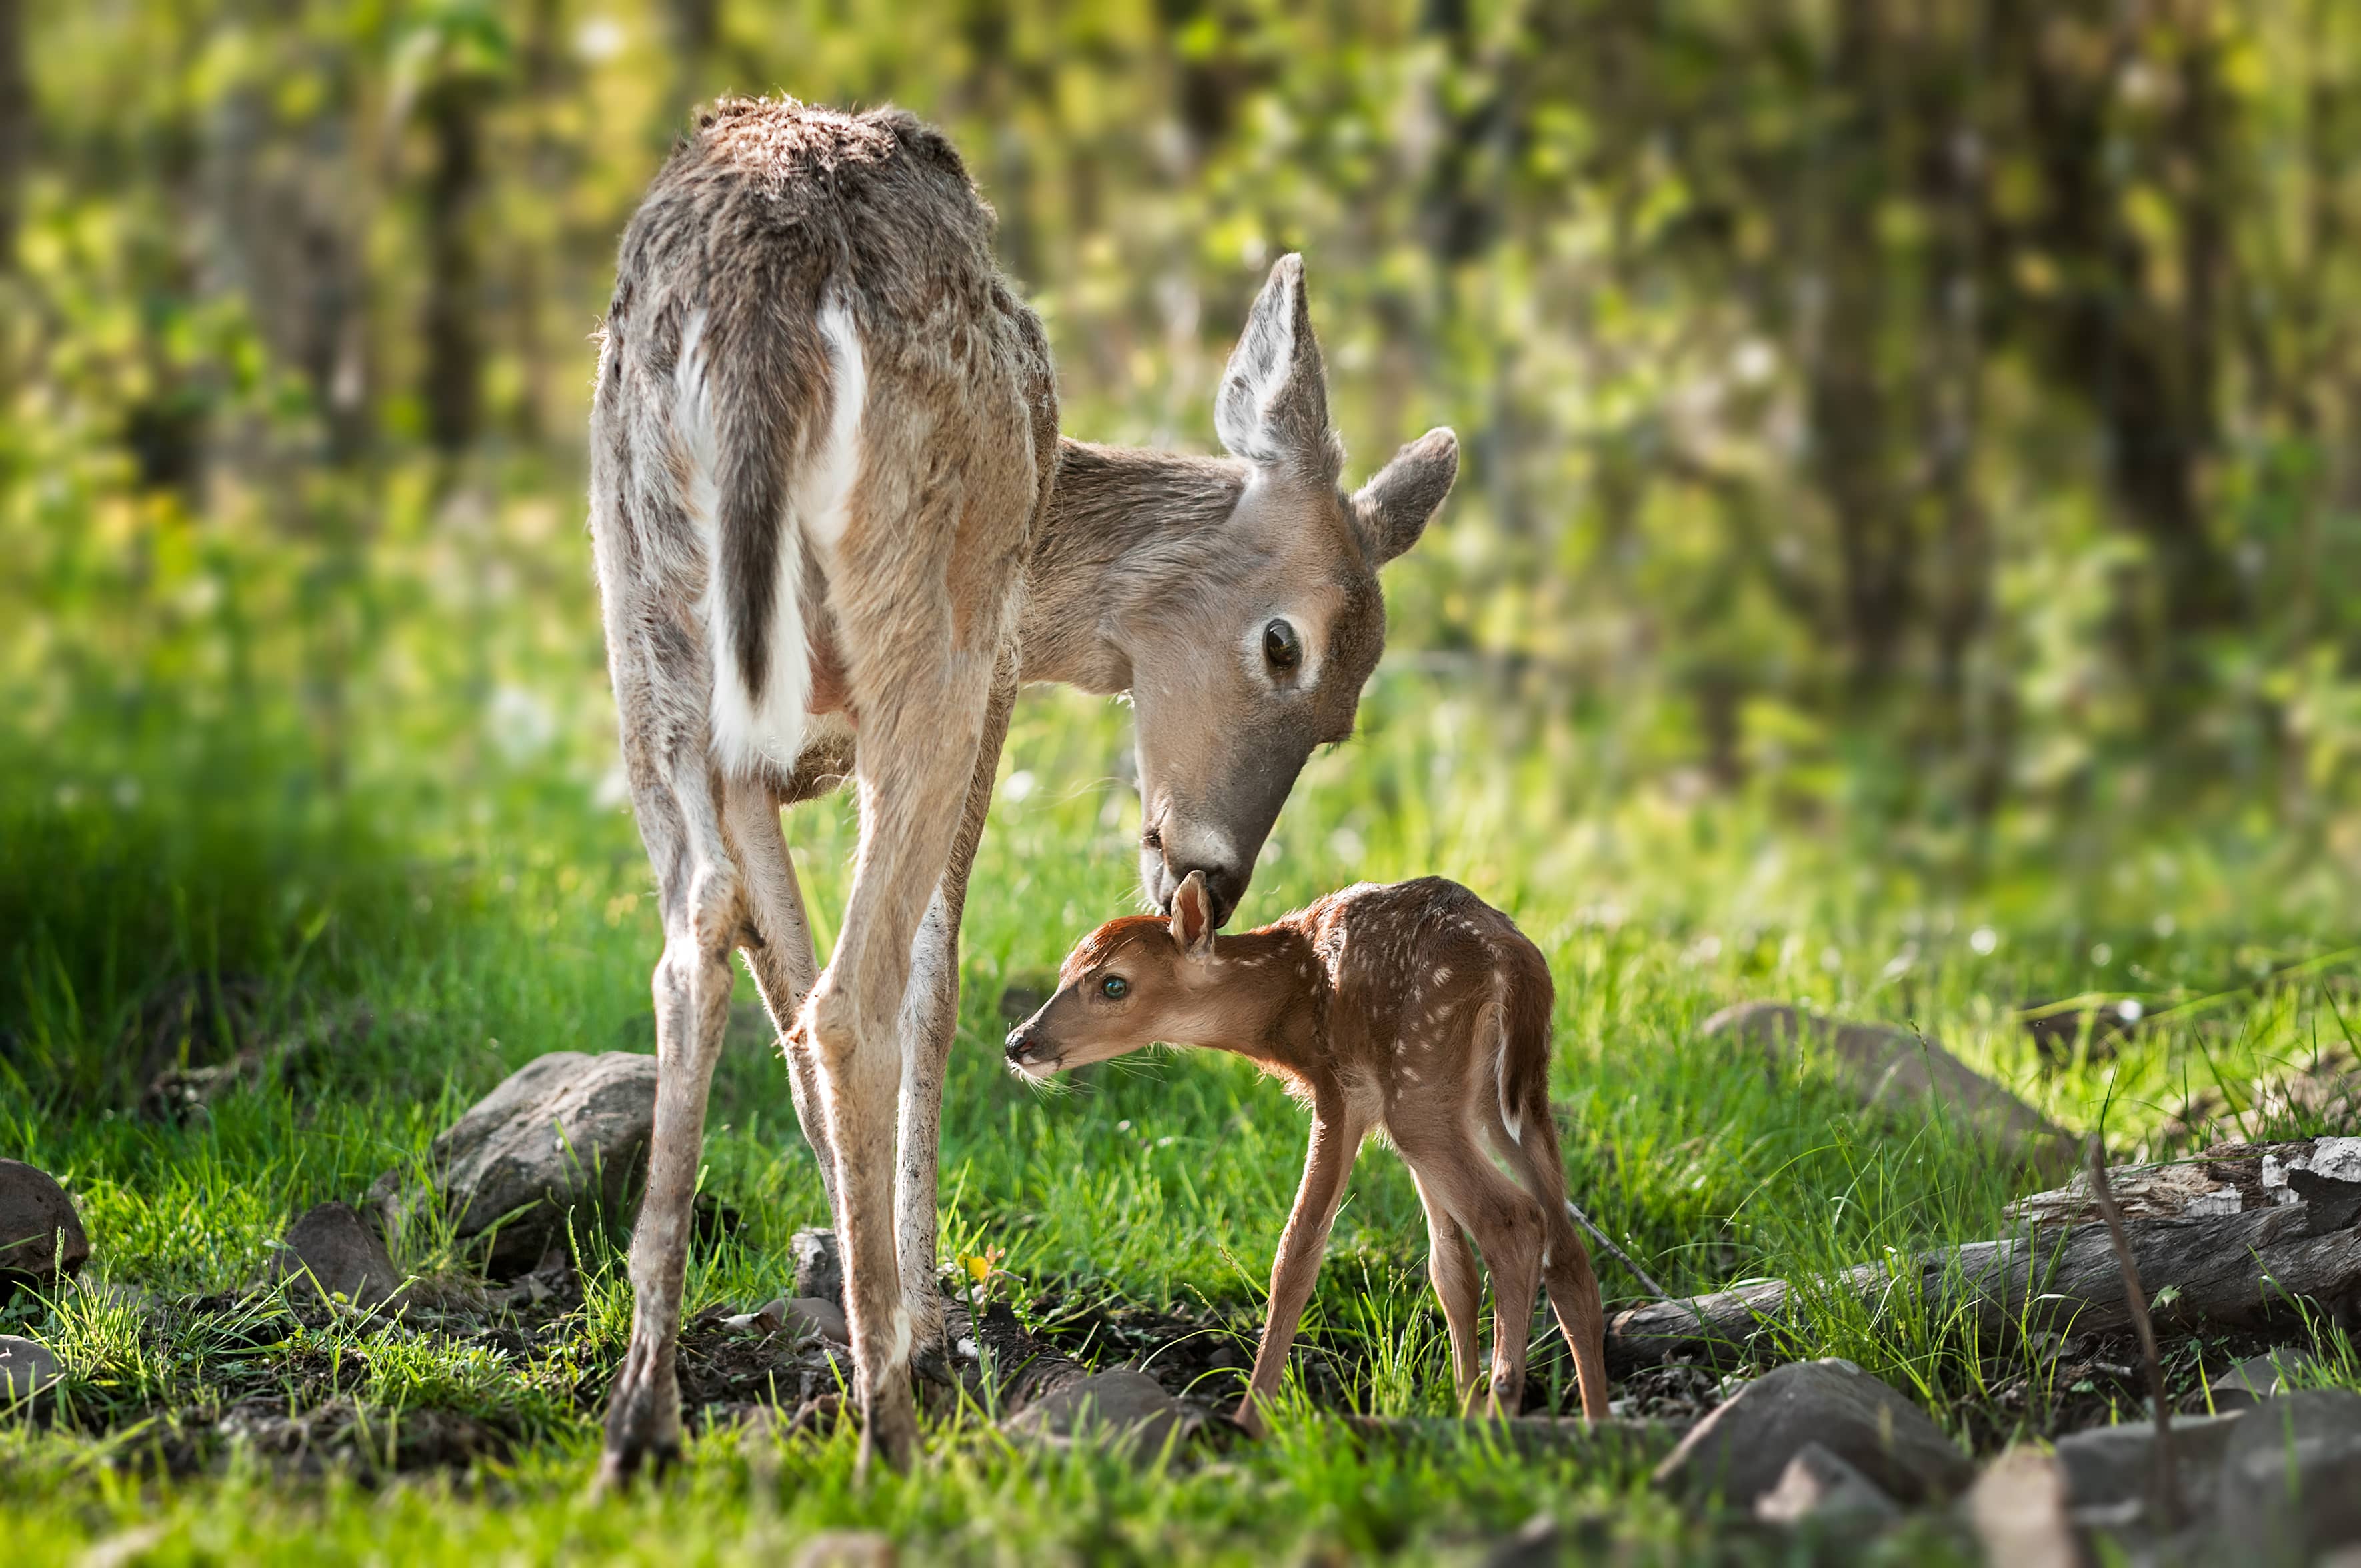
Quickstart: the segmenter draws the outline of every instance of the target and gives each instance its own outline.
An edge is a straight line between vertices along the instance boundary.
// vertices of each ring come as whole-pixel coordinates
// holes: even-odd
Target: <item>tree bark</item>
[[[26,171],[30,162],[33,125],[30,82],[27,58],[26,18],[21,0],[0,0],[0,277],[15,270],[17,234],[22,219],[22,195]]]
[[[422,388],[428,434],[434,446],[446,456],[460,455],[473,444],[479,429],[482,336],[478,313],[479,262],[473,218],[481,176],[481,89],[472,81],[456,78],[439,82],[423,96],[419,109],[431,135],[433,159],[424,193],[427,278],[422,323],[425,359]]]

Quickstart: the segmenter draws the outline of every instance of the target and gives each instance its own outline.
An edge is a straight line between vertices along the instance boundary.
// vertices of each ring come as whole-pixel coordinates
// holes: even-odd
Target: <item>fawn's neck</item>
[[[1203,576],[1194,561],[1219,549],[1222,531],[1246,485],[1246,466],[1235,460],[1098,445],[1060,438],[1060,464],[1049,505],[1033,540],[1021,630],[1022,675],[1027,682],[1059,682],[1104,696],[1129,689],[1132,683],[1131,657],[1121,642],[1121,626],[1170,595],[1175,584]]]
[[[1241,1055],[1290,1076],[1314,1081],[1327,1074],[1328,976],[1305,934],[1286,925],[1215,938],[1213,954],[1224,1023],[1219,1036],[1197,1042],[1205,1047]]]

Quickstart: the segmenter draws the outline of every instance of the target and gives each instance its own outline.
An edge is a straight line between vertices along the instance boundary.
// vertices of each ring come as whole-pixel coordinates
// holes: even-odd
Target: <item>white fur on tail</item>
[[[1521,1146],[1521,1111],[1510,1078],[1507,1058],[1510,1043],[1508,1027],[1510,1013],[1506,1003],[1505,981],[1496,973],[1493,996],[1487,1007],[1493,1036],[1493,1064],[1498,1099],[1503,1124],[1511,1140]]]
[[[750,773],[759,760],[791,770],[803,748],[812,682],[806,610],[802,599],[804,550],[807,537],[828,560],[844,533],[860,461],[860,429],[867,391],[865,359],[851,312],[838,294],[829,295],[817,322],[830,360],[829,423],[789,480],[785,514],[777,540],[765,678],[759,699],[748,690],[736,659],[719,576],[719,438],[703,352],[708,314],[700,308],[686,322],[675,371],[674,422],[686,459],[688,485],[685,501],[705,548],[708,572],[702,609],[715,674],[710,703],[711,748],[721,767],[733,773]]]

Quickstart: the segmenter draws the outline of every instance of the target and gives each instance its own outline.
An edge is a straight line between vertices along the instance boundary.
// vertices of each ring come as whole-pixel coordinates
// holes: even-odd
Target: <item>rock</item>
[[[798,1548],[792,1561],[794,1568],[894,1568],[898,1557],[892,1539],[877,1531],[828,1531],[809,1538]]]
[[[1848,1463],[1817,1442],[1807,1442],[1791,1458],[1774,1487],[1754,1499],[1754,1516],[1766,1522],[1797,1524],[1808,1519],[1827,1523],[1874,1523],[1898,1518],[1901,1512],[1891,1497]]]
[[[2236,1111],[2239,1124],[2268,1132],[2294,1124],[2340,1134],[2361,1127],[2361,1060],[2349,1047],[2339,1044],[2322,1052],[2318,1059],[2299,1072],[2256,1085],[2250,1104],[2242,1111],[2229,1102],[2218,1088],[2199,1091],[2174,1118],[2158,1130],[2158,1144],[2175,1147],[2202,1138],[2216,1122]]]
[[[2304,1564],[2337,1548],[2361,1543],[2361,1395],[2340,1389],[2309,1389],[2279,1396],[2239,1419],[2221,1466],[2216,1517],[2217,1542],[2224,1561]]]
[[[71,1200],[55,1179],[37,1168],[16,1159],[0,1159],[0,1300],[5,1300],[23,1286],[43,1290],[54,1289],[60,1278],[76,1275],[90,1256],[89,1242]]]
[[[1707,1019],[1702,1031],[1708,1037],[1723,1037],[1758,1048],[1777,1067],[1807,1059],[1823,1064],[1862,1107],[1917,1116],[1940,1115],[1977,1126],[2011,1162],[2058,1174],[2073,1168],[2080,1155],[2076,1140],[2012,1092],[1972,1070],[1943,1048],[1908,1031],[1886,1025],[1840,1023],[1775,1003],[1755,1002],[1727,1008]]]
[[[1548,1513],[1535,1515],[1513,1536],[1499,1542],[1482,1559],[1483,1568],[1553,1568],[1568,1558],[1573,1543],[1567,1540],[1567,1534]]]
[[[2059,1439],[2054,1448],[2070,1519],[2085,1529],[2139,1529],[2162,1533],[2168,1528],[2151,1517],[2155,1434],[2153,1422],[2135,1421],[2088,1430]],[[2212,1508],[2224,1457],[2238,1424],[2238,1416],[2176,1417],[2172,1423],[2176,1487],[2180,1511],[2174,1529]]]
[[[834,1301],[808,1297],[782,1299],[773,1304],[786,1322],[801,1321],[828,1341],[842,1345],[850,1344],[849,1324],[842,1310]]]
[[[795,1297],[823,1301],[842,1308],[843,1267],[836,1236],[831,1229],[809,1228],[797,1231],[791,1239],[791,1253],[795,1260]]]
[[[533,1266],[550,1245],[563,1240],[569,1212],[585,1224],[594,1206],[609,1221],[625,1220],[625,1199],[642,1176],[652,1131],[657,1069],[655,1058],[629,1052],[553,1052],[536,1058],[498,1086],[434,1142],[430,1160],[436,1187],[453,1221],[453,1237],[462,1241],[490,1235],[487,1269],[501,1278]],[[370,1194],[390,1234],[399,1234],[431,1196],[394,1170],[380,1178]]]
[[[0,1406],[9,1405],[39,1393],[61,1378],[62,1369],[55,1354],[40,1343],[22,1336],[0,1335]]]
[[[2012,1448],[1980,1475],[1965,1499],[1964,1512],[1988,1563],[2012,1568],[2080,1568],[2082,1559],[2068,1510],[2064,1474],[2054,1455],[2029,1448]]]
[[[1067,1383],[1034,1402],[1005,1423],[1010,1431],[1038,1439],[1067,1440],[1088,1431],[1120,1442],[1141,1458],[1152,1458],[1195,1426],[1198,1418],[1146,1373],[1118,1368]]]
[[[287,1233],[269,1268],[271,1278],[288,1280],[291,1291],[311,1299],[323,1295],[368,1312],[389,1303],[402,1293],[403,1278],[392,1263],[382,1241],[352,1207],[340,1201],[319,1204],[297,1220]]]
[[[1733,1508],[1751,1509],[1757,1499],[1779,1485],[1791,1460],[1814,1442],[1843,1460],[1894,1499],[1905,1505],[1946,1498],[1964,1491],[1973,1477],[1972,1465],[1916,1405],[1848,1361],[1828,1359],[1783,1365],[1747,1384],[1695,1428],[1654,1472],[1658,1486],[1696,1494],[1718,1493]]]
[[[2216,1412],[2226,1413],[2249,1408],[2290,1390],[2289,1375],[2307,1370],[2314,1365],[2312,1356],[2296,1347],[2283,1346],[2240,1363],[2210,1383],[2208,1391]]]
[[[753,1311],[723,1318],[723,1326],[770,1334],[792,1329],[799,1338],[819,1337],[840,1345],[850,1344],[849,1325],[842,1310],[833,1302],[807,1298],[780,1298]]]

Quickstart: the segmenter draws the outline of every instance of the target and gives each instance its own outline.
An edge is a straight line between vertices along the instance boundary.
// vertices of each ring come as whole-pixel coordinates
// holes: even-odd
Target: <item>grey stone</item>
[[[789,1323],[801,1322],[825,1339],[842,1345],[850,1344],[849,1324],[841,1308],[834,1301],[810,1297],[786,1298],[774,1303],[783,1321]]]
[[[26,1285],[40,1290],[54,1289],[61,1275],[70,1277],[78,1273],[91,1254],[87,1236],[70,1198],[53,1178],[37,1168],[16,1159],[0,1159],[0,1301]]]
[[[2208,1385],[2214,1409],[2224,1413],[2251,1407],[2278,1395],[2290,1391],[2289,1375],[2307,1370],[2313,1365],[2313,1358],[2296,1347],[2278,1347],[2268,1353],[2243,1361]]]
[[[2361,1544],[2361,1395],[2340,1389],[2309,1389],[2275,1398],[2239,1419],[2221,1468],[2215,1516],[2218,1545],[2224,1560],[2264,1563],[2306,1563],[2338,1548]]]
[[[341,1201],[318,1205],[295,1221],[270,1260],[270,1277],[289,1282],[290,1292],[313,1299],[324,1296],[367,1312],[393,1301],[401,1293],[404,1280],[390,1260],[384,1243],[354,1209]]]
[[[895,1568],[897,1559],[895,1545],[889,1537],[875,1531],[827,1531],[809,1538],[798,1548],[792,1561],[793,1568]]]
[[[849,1326],[843,1312],[834,1302],[805,1298],[778,1298],[756,1310],[724,1318],[723,1326],[769,1334],[792,1330],[798,1339],[819,1337],[841,1345],[850,1345]]]
[[[551,1244],[563,1242],[568,1215],[586,1224],[595,1205],[610,1220],[626,1220],[625,1199],[642,1176],[652,1131],[657,1068],[654,1057],[628,1052],[554,1052],[536,1058],[506,1080],[434,1141],[430,1163],[458,1241],[490,1235],[487,1267],[501,1278],[533,1267]],[[370,1192],[390,1233],[398,1234],[430,1195],[389,1171]]]
[[[2082,1558],[2068,1509],[2066,1479],[2055,1455],[2029,1448],[2015,1448],[2003,1454],[1978,1477],[1962,1505],[1970,1527],[1983,1550],[1986,1562],[2010,1568],[2080,1568]]]
[[[796,1232],[791,1241],[791,1253],[795,1260],[795,1294],[796,1298],[817,1299],[842,1307],[843,1266],[837,1238],[830,1228],[807,1228]]]
[[[2156,1437],[2153,1422],[2135,1421],[2092,1429],[2059,1439],[2054,1447],[2070,1515],[2079,1527],[2160,1529],[2163,1522],[2151,1519]],[[2172,1423],[2176,1493],[2180,1524],[2212,1508],[2224,1456],[2241,1419],[2234,1414],[2207,1417],[2177,1417]]]
[[[1006,1423],[1009,1431],[1028,1437],[1064,1440],[1092,1431],[1120,1442],[1138,1456],[1152,1458],[1171,1440],[1184,1435],[1196,1425],[1197,1417],[1148,1375],[1126,1368],[1094,1374],[1067,1383],[1023,1409]]]
[[[1921,1116],[1937,1114],[1974,1126],[2011,1160],[2036,1169],[2060,1173],[2073,1167],[2080,1143],[2010,1091],[1977,1073],[1940,1047],[1907,1030],[1882,1025],[1850,1024],[1803,1013],[1786,1004],[1755,1001],[1727,1008],[1706,1020],[1701,1032],[1751,1045],[1779,1068],[1807,1060],[1822,1065],[1864,1108]]]
[[[1854,1467],[1817,1442],[1806,1443],[1789,1461],[1774,1487],[1754,1499],[1754,1513],[1759,1519],[1775,1523],[1878,1523],[1899,1517],[1900,1510],[1892,1498]]]
[[[1779,1484],[1788,1464],[1807,1444],[1817,1443],[1846,1462],[1896,1501],[1909,1505],[1963,1493],[1974,1476],[1971,1463],[1917,1407],[1850,1362],[1829,1359],[1782,1365],[1746,1385],[1691,1431],[1654,1473],[1658,1486],[1696,1495],[1718,1493],[1733,1508],[1746,1509]]]
[[[0,1335],[0,1406],[9,1405],[38,1394],[62,1377],[62,1368],[54,1354],[38,1342],[20,1336]]]

